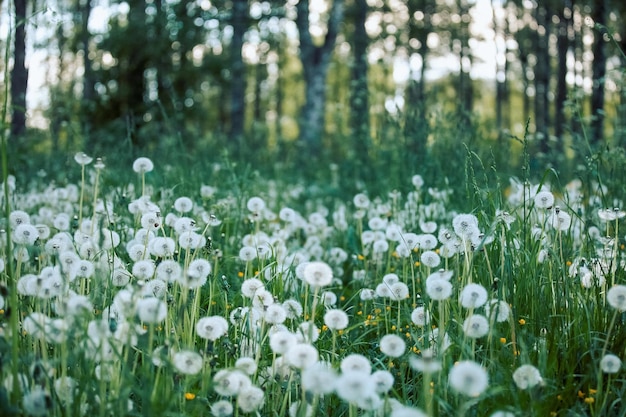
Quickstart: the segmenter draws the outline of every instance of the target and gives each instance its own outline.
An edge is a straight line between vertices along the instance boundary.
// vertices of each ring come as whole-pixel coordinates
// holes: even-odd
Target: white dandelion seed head
[[[512,376],[513,380],[518,388],[523,390],[531,388],[544,382],[538,369],[532,365],[527,364],[519,367],[514,371]]]
[[[132,167],[134,172],[139,173],[146,173],[150,172],[154,169],[154,165],[153,163],[149,158],[145,157],[139,157],[133,162],[133,166]]]
[[[272,352],[279,354],[284,354],[292,347],[298,343],[296,335],[287,330],[283,330],[271,334],[269,342]]]
[[[337,372],[333,369],[331,365],[325,362],[318,361],[302,371],[301,381],[303,387],[306,391],[316,395],[320,395],[329,394],[334,391],[338,376]]]
[[[470,283],[464,287],[460,294],[460,302],[463,307],[468,308],[476,308],[480,307],[486,303],[488,298],[488,294],[486,289],[482,285],[474,283]]]
[[[261,388],[251,385],[243,389],[238,392],[237,399],[236,401],[239,408],[245,413],[251,413],[258,410],[263,406],[264,400],[264,392]]]
[[[349,324],[349,320],[348,316],[344,310],[338,309],[331,309],[326,312],[324,316],[324,322],[327,327],[331,330],[342,330],[346,328]]]
[[[310,344],[306,343],[297,343],[290,348],[285,354],[285,359],[288,364],[293,367],[297,369],[305,369],[317,362],[319,358],[319,354],[317,349]]]
[[[441,301],[447,299],[451,296],[452,292],[452,285],[448,280],[436,278],[436,279],[427,280],[426,287],[426,291],[429,297],[433,300]]]
[[[201,317],[196,323],[196,334],[202,339],[214,341],[227,334],[228,329],[228,321],[224,318],[220,316]]]
[[[448,376],[448,381],[451,388],[458,393],[471,397],[476,397],[483,393],[487,389],[489,382],[489,378],[486,370],[479,364],[473,361],[465,360],[456,363],[451,369]]]
[[[355,404],[363,398],[371,395],[375,395],[375,384],[369,372],[355,371],[342,371],[342,373],[339,377],[335,386],[335,390],[337,395],[346,402]]]
[[[420,259],[421,263],[426,266],[430,268],[434,268],[440,265],[441,259],[439,255],[435,252],[430,250],[427,250],[421,254]]]
[[[167,316],[167,305],[164,301],[154,297],[147,297],[149,298],[138,299],[136,305],[137,315],[142,322],[148,324],[157,324],[163,322]]]
[[[621,312],[626,311],[626,285],[615,285],[607,291],[606,298],[610,306],[616,309]]]
[[[553,207],[555,200],[554,195],[550,191],[544,190],[537,193],[534,198],[535,206],[539,209],[549,209]]]
[[[333,272],[331,267],[324,262],[318,261],[313,261],[306,264],[303,271],[303,276],[305,281],[310,285],[314,287],[321,287],[326,286],[332,283],[333,276]]]
[[[489,331],[489,323],[488,319],[484,316],[479,314],[473,314],[466,318],[463,323],[463,330],[466,336],[470,338],[475,339],[480,338],[486,335]]]
[[[491,299],[485,306],[485,312],[486,316],[490,318],[494,315],[497,322],[503,322],[507,321],[510,315],[511,310],[507,302],[503,300]]]
[[[210,410],[211,414],[215,417],[228,417],[232,415],[234,411],[234,408],[231,402],[227,400],[219,400],[210,405]]]
[[[411,320],[416,326],[422,327],[426,325],[430,322],[430,318],[428,310],[423,306],[419,306],[414,309],[411,314]]]
[[[369,374],[371,373],[372,365],[369,359],[363,355],[354,353],[348,355],[341,360],[340,368],[343,373],[354,371],[352,372],[359,372]]]
[[[622,363],[621,359],[617,356],[613,354],[605,354],[600,361],[600,367],[602,372],[612,374],[618,373],[622,367]]]
[[[176,370],[182,374],[189,375],[197,375],[202,369],[204,361],[198,352],[195,352],[191,350],[180,350],[172,355],[172,364]]]

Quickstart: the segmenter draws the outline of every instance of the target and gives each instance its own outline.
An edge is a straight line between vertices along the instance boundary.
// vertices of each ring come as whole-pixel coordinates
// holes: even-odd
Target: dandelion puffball
[[[487,389],[489,382],[487,371],[479,364],[473,361],[465,360],[456,363],[449,372],[448,380],[450,385],[453,390],[461,394],[472,397],[477,397]]]

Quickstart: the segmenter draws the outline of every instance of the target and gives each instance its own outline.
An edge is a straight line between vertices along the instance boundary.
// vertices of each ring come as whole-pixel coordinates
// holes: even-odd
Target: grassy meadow
[[[224,162],[200,167],[182,159],[139,155],[128,163],[116,163],[116,155],[90,155],[80,152],[56,156],[59,169],[41,173],[35,168],[10,172],[5,158],[0,248],[0,416],[393,416],[626,416],[626,381],[622,363],[626,352],[626,276],[622,172],[604,153],[567,179],[556,169],[532,168],[528,152],[523,152],[517,174],[474,163],[477,155],[468,150],[450,177],[416,165],[395,166],[387,188],[382,170],[375,188],[357,178],[341,178],[353,186],[340,189],[337,168],[319,167],[330,176],[326,181],[301,180],[295,172],[275,176]]]

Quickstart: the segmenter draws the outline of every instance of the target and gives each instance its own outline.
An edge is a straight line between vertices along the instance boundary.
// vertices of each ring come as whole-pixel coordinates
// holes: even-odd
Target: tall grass
[[[626,347],[622,310],[607,301],[608,289],[624,284],[623,241],[620,232],[623,196],[606,175],[607,154],[599,153],[579,178],[563,178],[557,169],[533,174],[525,152],[522,156],[519,180],[501,172],[496,157],[482,155],[469,145],[458,151],[454,185],[427,174],[424,186],[416,177],[421,167],[402,167],[387,190],[380,183],[342,188],[340,182],[305,182],[293,170],[274,176],[262,167],[228,161],[210,165],[185,154],[151,155],[156,165],[152,172],[133,173],[131,159],[116,155],[105,157],[106,167],[76,164],[70,155],[46,163],[65,167],[66,177],[55,183],[21,173],[16,176],[16,189],[9,187],[8,162],[4,162],[2,277],[4,283],[0,366],[0,409],[4,415],[206,415],[230,404],[234,415],[401,415],[401,406],[436,416],[481,416],[503,411],[516,415],[626,415],[622,364],[612,374],[602,361],[610,352],[623,360]],[[324,287],[308,284],[306,268],[314,260],[330,265],[334,279]],[[33,243],[13,236],[18,209],[27,214],[40,235]],[[195,326],[203,317],[226,318],[229,328],[209,339]],[[469,283],[480,285],[488,296],[486,302],[468,307],[459,295]],[[323,319],[332,308],[344,311],[350,320],[345,328],[335,329]],[[281,329],[301,343],[283,352],[270,344]],[[451,275],[451,295],[440,300],[432,286],[441,275]],[[348,368],[355,353],[372,367],[355,380]],[[367,388],[376,370],[394,378],[390,387]],[[406,346],[397,355],[387,344],[386,335],[398,335]],[[156,279],[158,266],[169,261],[175,278]],[[478,388],[484,370],[489,385],[476,392],[464,388],[464,378]],[[174,245],[163,252],[153,244],[155,238],[171,238]],[[211,265],[207,276],[192,269],[202,259]],[[457,376],[466,360],[482,369]],[[515,373],[524,365],[532,365],[540,377]],[[556,198],[548,207],[536,196],[543,191]],[[246,295],[254,277],[265,290]],[[471,212],[469,233],[456,223]],[[486,318],[487,328],[470,325],[477,315]],[[297,300],[303,311],[291,314],[288,300]],[[287,317],[277,325],[273,311],[282,309]],[[178,198],[189,197],[194,205],[189,212]],[[424,308],[424,322],[412,315],[417,308]],[[300,363],[323,362],[322,369]],[[94,271],[82,275],[79,264]]]

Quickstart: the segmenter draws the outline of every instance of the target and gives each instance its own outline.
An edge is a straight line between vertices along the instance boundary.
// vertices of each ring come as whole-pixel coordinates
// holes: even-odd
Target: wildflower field
[[[468,183],[469,193],[483,202],[477,206],[447,188],[426,183],[419,172],[407,172],[404,189],[373,194],[365,187],[351,195],[321,193],[313,184],[259,178],[223,183],[217,174],[197,176],[195,182],[168,182],[167,169],[142,156],[121,172],[110,170],[105,161],[79,152],[71,163],[76,181],[61,183],[7,176],[2,188],[3,214],[0,244],[0,416],[395,416],[626,416],[624,371],[626,291],[622,195],[612,195],[600,177],[564,181],[549,173],[539,180],[503,178],[493,191]]]

